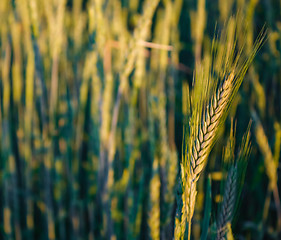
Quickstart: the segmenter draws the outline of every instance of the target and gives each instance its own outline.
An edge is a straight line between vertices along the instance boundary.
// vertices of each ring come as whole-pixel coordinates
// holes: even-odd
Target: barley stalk
[[[274,160],[272,152],[268,142],[268,139],[265,133],[261,123],[255,111],[252,111],[252,115],[256,124],[255,123],[255,128],[256,140],[260,150],[264,157],[264,161],[266,173],[268,175],[270,188],[273,189],[277,183],[278,176],[277,175],[277,167],[278,167],[275,161]]]
[[[269,145],[268,139],[266,135],[262,125],[255,111],[252,111],[252,115],[254,119],[255,123],[255,128],[256,140],[260,150],[264,158],[265,171],[269,179],[268,191],[268,196],[266,201],[270,201],[271,193],[272,192],[274,197],[278,218],[278,224],[277,222],[278,229],[280,232],[281,226],[281,214],[280,199],[279,195],[277,181],[278,183],[278,175],[277,170],[278,166],[278,162],[276,162],[272,153],[271,149]],[[269,205],[265,204],[263,215],[263,221],[265,221],[267,217]]]

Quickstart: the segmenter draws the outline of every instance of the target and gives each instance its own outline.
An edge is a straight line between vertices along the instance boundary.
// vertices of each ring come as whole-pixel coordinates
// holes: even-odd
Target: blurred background
[[[180,184],[179,165],[182,155],[183,126],[189,111],[188,102],[195,66],[211,52],[211,44],[216,32],[221,30],[229,17],[239,12],[245,24],[244,36],[237,36],[237,44],[244,47],[243,55],[247,56],[263,26],[268,30],[267,39],[255,58],[233,103],[229,115],[210,156],[204,176],[210,175],[212,179],[212,206],[211,223],[216,217],[216,204],[221,200],[219,185],[221,180],[222,152],[229,134],[231,118],[237,122],[236,137],[239,144],[252,118],[251,137],[252,147],[239,209],[232,226],[233,235],[238,239],[277,239],[281,229],[281,216],[278,186],[281,134],[281,0],[77,0],[0,0],[0,235],[0,239],[30,240],[65,239],[173,239],[176,208],[180,201],[178,189]],[[196,207],[192,225],[192,239],[200,239],[205,191],[205,176],[199,182]]]

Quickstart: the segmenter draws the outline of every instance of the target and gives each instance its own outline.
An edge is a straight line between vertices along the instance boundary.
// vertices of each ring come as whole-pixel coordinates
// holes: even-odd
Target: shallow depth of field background
[[[206,176],[210,174],[212,181],[212,204],[211,225],[216,217],[217,205],[221,199],[220,190],[222,155],[229,133],[231,119],[237,122],[236,141],[238,145],[252,118],[251,137],[252,148],[239,207],[232,224],[234,239],[277,239],[281,229],[280,200],[276,191],[272,192],[269,186],[276,185],[279,172],[281,133],[281,0],[275,0],[69,0],[0,0],[0,226],[0,239],[10,240],[85,239],[173,239],[175,214],[180,198],[178,190],[180,184],[179,165],[181,158],[183,128],[188,110],[188,89],[192,88],[194,68],[210,50],[212,40],[216,32],[221,30],[228,18],[238,11],[244,19],[246,29],[243,40],[244,54],[251,48],[257,35],[264,25],[268,30],[267,39],[254,60],[234,101],[225,125],[221,128],[218,140],[211,153],[203,177],[199,180],[197,200],[192,225],[192,239],[200,239],[204,207]]]

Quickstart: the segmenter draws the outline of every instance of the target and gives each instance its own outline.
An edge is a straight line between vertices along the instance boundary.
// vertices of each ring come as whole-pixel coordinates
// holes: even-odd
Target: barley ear
[[[194,87],[191,96],[191,115],[187,123],[184,140],[185,144],[183,147],[182,180],[182,197],[183,205],[181,209],[181,221],[179,221],[182,227],[175,226],[175,239],[183,238],[185,231],[185,222],[188,221],[188,239],[190,239],[191,223],[193,215],[197,192],[196,187],[197,182],[203,170],[207,163],[208,156],[216,140],[219,129],[224,123],[233,100],[236,95],[238,90],[241,85],[247,70],[263,41],[264,37],[264,33],[260,34],[254,46],[250,55],[246,60],[242,60],[243,47],[236,50],[236,45],[237,31],[238,27],[235,23],[234,18],[231,18],[225,30],[217,41],[213,42],[218,46],[212,48],[214,52],[209,55],[215,57],[212,59],[204,59],[201,65],[196,65],[194,83]],[[221,65],[221,71],[216,71],[218,65]],[[233,50],[229,50],[230,43],[233,45]]]

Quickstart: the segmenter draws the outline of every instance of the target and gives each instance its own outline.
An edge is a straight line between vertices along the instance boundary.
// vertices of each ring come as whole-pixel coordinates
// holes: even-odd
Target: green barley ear
[[[208,156],[215,142],[221,125],[223,125],[232,102],[243,80],[249,66],[261,45],[264,39],[265,33],[263,32],[259,35],[251,52],[247,59],[242,59],[243,48],[236,45],[238,34],[244,34],[238,31],[239,16],[230,18],[230,19],[218,38],[213,41],[211,59],[204,59],[201,64],[196,65],[194,84],[193,90],[191,96],[191,115],[188,121],[188,126],[185,127],[185,146],[183,146],[183,154],[181,166],[182,185],[183,189],[182,199],[183,205],[181,211],[181,220],[176,220],[175,233],[175,239],[183,239],[185,234],[185,230],[186,220],[188,223],[188,239],[190,239],[191,226],[191,222],[193,215],[197,192],[196,184],[203,170],[207,163]]]
[[[227,224],[231,223],[233,216],[234,210],[234,206],[236,201],[237,187],[237,166],[235,165],[229,169],[227,176],[223,198],[223,200],[221,208],[217,222],[217,238],[215,239],[224,239],[225,236],[227,232]]]
[[[220,207],[220,211],[218,215],[217,222],[217,239],[225,239],[226,236],[231,235],[232,237],[231,228],[231,223],[233,219],[235,213],[238,207],[240,197],[243,186],[248,159],[251,147],[250,146],[250,131],[251,121],[247,130],[243,137],[239,153],[235,160],[234,155],[235,146],[231,143],[234,143],[235,135],[235,131],[233,131],[233,124],[231,130],[229,141],[225,151],[224,157],[224,161],[227,169],[228,168],[226,181],[222,183],[223,195],[223,200]]]

